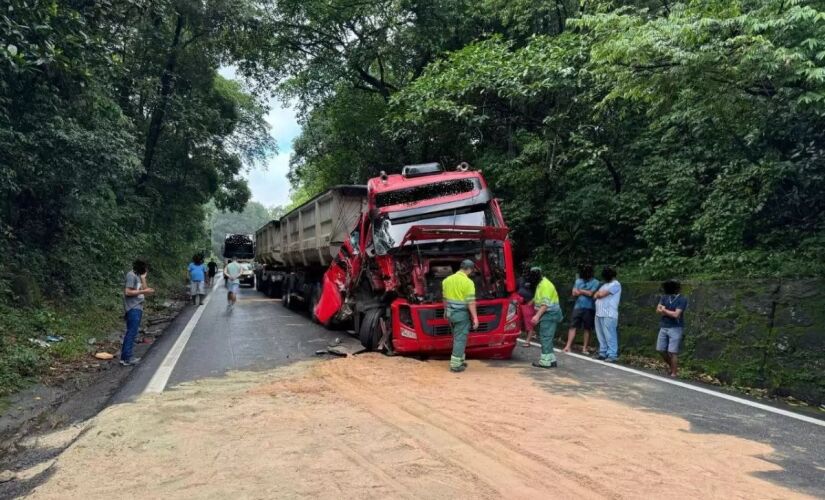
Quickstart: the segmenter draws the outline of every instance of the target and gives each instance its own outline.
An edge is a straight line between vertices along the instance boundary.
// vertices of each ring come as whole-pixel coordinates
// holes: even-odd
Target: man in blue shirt
[[[602,272],[604,283],[593,296],[595,300],[595,326],[599,347],[597,359],[612,363],[616,363],[618,356],[618,327],[619,307],[622,289],[620,282],[616,279],[616,271],[609,267],[605,267]]]
[[[203,257],[198,254],[193,256],[192,262],[189,263],[188,267],[188,271],[190,282],[190,293],[193,299],[193,303],[197,306],[201,305],[203,296],[206,294],[205,285],[206,269],[203,263]]]
[[[661,316],[660,325],[657,341],[657,349],[661,354],[670,371],[670,376],[674,378],[677,376],[678,354],[683,335],[684,323],[684,313],[688,304],[687,298],[681,295],[681,287],[679,281],[669,280],[662,283],[663,294],[655,311]]]
[[[595,322],[595,302],[592,295],[599,289],[600,282],[593,277],[593,270],[592,266],[587,265],[579,267],[579,276],[575,281],[572,291],[572,295],[576,300],[572,314],[568,337],[564,352],[570,352],[578,328],[583,330],[583,341],[582,354],[588,354],[588,347],[590,335],[594,328]]]

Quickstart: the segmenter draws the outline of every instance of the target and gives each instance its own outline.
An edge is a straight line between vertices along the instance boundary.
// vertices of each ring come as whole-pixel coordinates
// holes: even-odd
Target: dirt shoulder
[[[780,468],[762,458],[773,452],[770,446],[735,437],[689,432],[690,424],[682,418],[646,412],[594,395],[554,394],[537,386],[521,369],[471,361],[471,369],[460,375],[449,374],[443,361],[420,362],[410,359],[366,355],[323,362],[298,363],[268,373],[243,373],[185,385],[173,391],[105,409],[50,469],[50,480],[35,490],[32,498],[110,498],[128,491],[134,498],[274,498],[278,497],[357,498],[415,497],[432,498],[633,498],[647,497],[790,498],[802,495],[755,476]],[[577,381],[558,376],[553,383],[575,388]]]
[[[95,342],[88,345],[86,354],[69,360],[55,359],[41,382],[4,399],[3,406],[0,410],[0,474],[9,472],[17,479],[6,482],[0,481],[0,497],[9,497],[29,489],[29,484],[19,472],[33,469],[44,470],[51,464],[51,460],[71,442],[70,436],[76,437],[108,402],[131,373],[131,368],[121,367],[117,361],[122,332],[115,329],[108,334],[102,333]],[[165,307],[149,313],[142,326],[135,353],[140,356],[149,350],[186,305],[184,301],[169,301]],[[94,357],[96,352],[107,352],[116,356],[111,360],[101,360]],[[57,441],[52,440],[55,435],[63,436]]]

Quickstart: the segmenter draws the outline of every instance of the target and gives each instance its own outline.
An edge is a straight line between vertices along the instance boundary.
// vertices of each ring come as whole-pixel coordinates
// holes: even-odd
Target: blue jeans
[[[134,308],[125,313],[126,327],[126,333],[124,337],[120,358],[124,361],[128,361],[132,358],[133,348],[138,334],[143,312],[142,309]]]
[[[599,354],[607,358],[612,359],[618,358],[618,319],[607,317],[595,317],[595,328],[597,337],[599,344]]]

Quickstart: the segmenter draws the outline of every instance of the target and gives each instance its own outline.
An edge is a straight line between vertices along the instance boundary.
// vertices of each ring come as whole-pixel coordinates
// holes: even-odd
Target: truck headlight
[[[508,306],[508,309],[505,321],[505,332],[516,332],[520,330],[520,325],[518,321],[518,306],[515,302],[511,302]]]
[[[506,322],[509,322],[515,320],[517,315],[518,309],[517,304],[514,302],[510,302],[508,306],[508,308],[506,318]]]

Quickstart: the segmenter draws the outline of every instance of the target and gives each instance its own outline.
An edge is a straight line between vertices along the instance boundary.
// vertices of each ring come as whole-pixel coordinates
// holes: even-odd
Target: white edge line
[[[586,361],[599,364],[599,365],[631,373],[651,379],[723,399],[791,418],[825,427],[825,421],[804,415],[755,402],[709,389],[651,374],[621,365],[603,362],[580,354],[570,353],[563,353],[554,348],[554,351]],[[530,342],[530,346],[541,347],[537,342]],[[523,344],[527,342],[522,339],[516,339]]]
[[[173,346],[163,360],[150,380],[143,392],[144,394],[151,393],[159,394],[163,392],[174,369],[193,331],[207,306],[219,285],[217,280],[210,293],[192,315]]]

